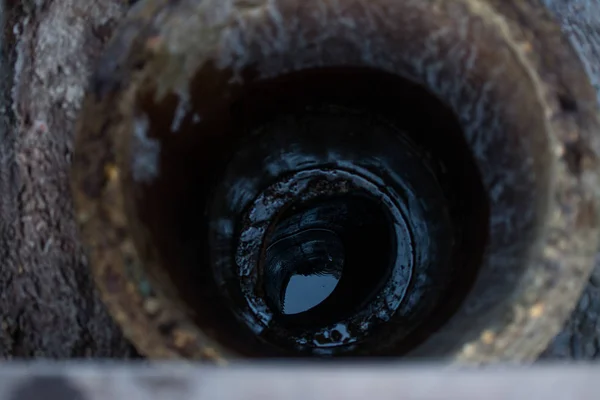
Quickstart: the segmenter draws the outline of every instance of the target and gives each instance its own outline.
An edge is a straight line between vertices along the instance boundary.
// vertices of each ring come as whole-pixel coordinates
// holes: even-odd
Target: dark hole
[[[314,200],[288,211],[275,222],[275,228],[268,238],[265,262],[265,292],[272,306],[284,319],[285,323],[312,326],[331,323],[346,317],[373,297],[389,274],[396,249],[390,224],[391,220],[375,200],[359,194],[349,194],[344,196]]]
[[[188,305],[195,322],[205,333],[232,350],[248,356],[363,355],[400,355],[415,347],[446,323],[460,306],[474,282],[487,240],[488,203],[478,170],[455,114],[423,87],[405,79],[376,70],[352,68],[329,68],[292,73],[275,79],[257,80],[249,70],[244,85],[230,84],[230,73],[209,66],[198,72],[190,87],[191,105],[182,115],[175,93],[156,104],[151,90],[140,99],[141,113],[149,118],[147,138],[160,144],[159,173],[155,180],[134,185],[137,221],[150,236],[146,247],[158,251],[161,270],[149,270],[157,283],[167,275],[175,285],[169,294]],[[240,239],[254,232],[247,227],[250,206],[265,189],[295,173],[280,167],[293,164],[300,170],[315,160],[329,160],[318,167],[328,184],[333,184],[328,175],[359,165],[362,175],[379,188],[366,194],[343,183],[327,194],[302,201],[302,191],[293,196],[271,197],[261,212],[284,201],[297,207],[255,223],[266,232],[266,242],[240,244]],[[389,223],[390,204],[382,201],[386,193],[409,206],[400,213],[407,225],[406,234],[399,233],[400,220]],[[292,221],[306,219],[311,212],[320,214],[321,222],[292,227]],[[267,308],[251,308],[249,298],[265,299]],[[257,246],[259,259],[239,257],[240,251],[252,252]],[[402,181],[412,176],[413,187],[404,192]],[[397,251],[406,244],[404,236],[412,238],[414,248]],[[248,291],[253,274],[259,275],[259,284]],[[381,169],[376,163],[385,154],[389,165]],[[347,165],[335,158],[339,151],[347,156]],[[395,292],[386,285],[394,278],[399,289]],[[277,263],[287,265],[280,276],[275,272]],[[319,343],[317,353],[312,346],[309,336]],[[308,291],[305,296],[297,294],[301,285]],[[370,316],[377,316],[379,323],[369,323]],[[341,321],[352,320],[350,325],[334,325]],[[242,273],[237,270],[247,263],[250,267]],[[344,207],[354,210],[342,217]],[[132,158],[144,157],[134,150]],[[359,230],[357,220],[365,223]]]
[[[576,100],[567,95],[562,95],[562,94],[558,96],[559,103],[562,110],[566,112],[576,112],[578,108]]]

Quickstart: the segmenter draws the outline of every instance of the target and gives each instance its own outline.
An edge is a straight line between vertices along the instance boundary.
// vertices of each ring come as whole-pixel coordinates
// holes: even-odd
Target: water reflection
[[[283,313],[287,315],[297,314],[311,309],[318,305],[329,297],[339,283],[339,278],[333,275],[327,274],[323,275],[317,274],[312,274],[307,276],[303,275],[293,275],[290,280],[285,290],[283,308]]]

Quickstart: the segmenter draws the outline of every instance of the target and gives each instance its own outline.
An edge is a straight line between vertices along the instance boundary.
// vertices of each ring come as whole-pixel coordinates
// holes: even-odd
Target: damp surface
[[[447,320],[462,301],[476,275],[486,238],[486,202],[484,192],[459,126],[452,113],[431,94],[410,81],[372,70],[339,68],[313,70],[233,87],[221,98],[212,94],[212,104],[191,86],[189,102],[183,108],[175,95],[156,105],[150,96],[141,100],[143,116],[149,120],[145,141],[156,144],[158,175],[138,188],[138,214],[155,237],[163,261],[173,266],[168,272],[194,313],[197,324],[219,334],[219,339],[247,355],[319,356],[397,354],[410,350]],[[196,81],[197,87],[228,85],[216,70],[202,70]]]

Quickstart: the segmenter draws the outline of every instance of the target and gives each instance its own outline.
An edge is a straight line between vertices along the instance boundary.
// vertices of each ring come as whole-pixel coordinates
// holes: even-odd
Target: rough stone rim
[[[538,90],[539,102],[544,105],[549,131],[555,137],[558,162],[555,193],[556,205],[571,206],[562,213],[556,212],[549,222],[549,233],[541,250],[530,263],[540,264],[541,276],[528,276],[528,290],[514,299],[514,310],[501,325],[482,332],[481,337],[467,344],[450,358],[463,362],[476,363],[506,360],[518,361],[531,360],[538,355],[557,332],[573,307],[592,268],[598,235],[597,220],[598,179],[595,170],[600,147],[598,138],[594,136],[599,130],[595,93],[576,54],[541,4],[534,0],[523,1],[491,0],[459,0],[469,8],[470,17],[482,19],[488,26],[502,33],[508,46],[528,71]],[[151,289],[138,265],[130,269],[107,255],[111,252],[137,260],[137,254],[126,228],[124,199],[120,195],[119,171],[112,149],[100,164],[94,166],[94,171],[104,175],[94,177],[102,186],[101,192],[89,194],[88,188],[90,165],[84,154],[99,145],[111,150],[108,133],[119,136],[121,116],[114,109],[115,100],[126,101],[132,94],[125,83],[134,77],[135,65],[143,65],[145,53],[138,50],[160,39],[159,28],[166,11],[173,7],[192,7],[193,1],[146,0],[137,5],[100,63],[91,91],[85,102],[77,137],[73,179],[78,221],[90,250],[92,269],[105,301],[114,317],[141,352],[151,357],[209,358],[222,361],[233,355],[209,340],[187,320],[180,304],[173,304]],[[569,171],[574,156],[578,159],[579,174]],[[572,154],[577,145],[590,151],[584,154]],[[432,7],[441,5],[442,1],[432,1]],[[105,224],[107,217],[112,221],[110,225]],[[100,239],[96,232],[105,232]]]

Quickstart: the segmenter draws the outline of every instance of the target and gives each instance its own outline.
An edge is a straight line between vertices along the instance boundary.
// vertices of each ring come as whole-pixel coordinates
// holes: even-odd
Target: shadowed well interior
[[[554,162],[543,105],[529,71],[494,20],[455,17],[481,11],[468,9],[462,2],[439,2],[433,13],[430,2],[383,0],[369,3],[347,0],[341,9],[336,2],[278,0],[255,8],[221,7],[226,3],[208,0],[199,7],[183,35],[165,35],[164,52],[139,67],[131,112],[130,163],[122,162],[123,197],[128,204],[130,228],[153,288],[181,307],[213,345],[250,357],[361,356],[454,356],[485,330],[502,329],[514,310],[514,298],[522,298],[531,284],[536,266],[531,263],[548,216]]]
[[[136,86],[130,143],[131,159],[122,176],[131,229],[154,288],[181,306],[204,335],[233,352],[251,357],[360,356],[443,356],[457,353],[484,330],[500,328],[513,310],[513,299],[523,294],[531,281],[532,255],[548,215],[553,161],[543,107],[527,69],[496,23],[466,23],[456,16],[474,12],[458,2],[440,2],[433,13],[428,1],[345,1],[343,9],[335,2],[277,0],[263,7],[219,8],[223,3],[209,1],[194,10],[202,23],[188,24],[185,35],[164,35],[177,61],[156,57],[140,67],[145,79]],[[187,81],[181,85],[171,82],[174,74]]]
[[[209,65],[199,72],[191,87],[192,103],[173,133],[173,122],[178,110],[179,99],[173,94],[156,104],[151,91],[140,96],[141,109],[147,120],[147,137],[160,143],[160,175],[150,184],[135,186],[137,220],[150,231],[166,273],[174,283],[178,297],[193,311],[194,322],[208,334],[235,351],[248,356],[373,355],[400,355],[414,348],[445,324],[460,306],[476,278],[488,239],[489,205],[480,175],[460,125],[452,111],[425,88],[404,78],[373,69],[340,67],[311,69],[261,81],[249,74],[244,85],[228,85],[228,74]],[[286,195],[286,184],[296,188],[297,192]],[[254,242],[243,239],[255,234]]]
[[[265,256],[265,293],[276,313],[286,316],[289,322],[302,323],[310,326],[331,323],[344,318],[377,291],[383,280],[389,277],[391,262],[396,256],[396,248],[390,218],[375,200],[354,194],[345,196],[318,199],[281,215],[268,239]]]

